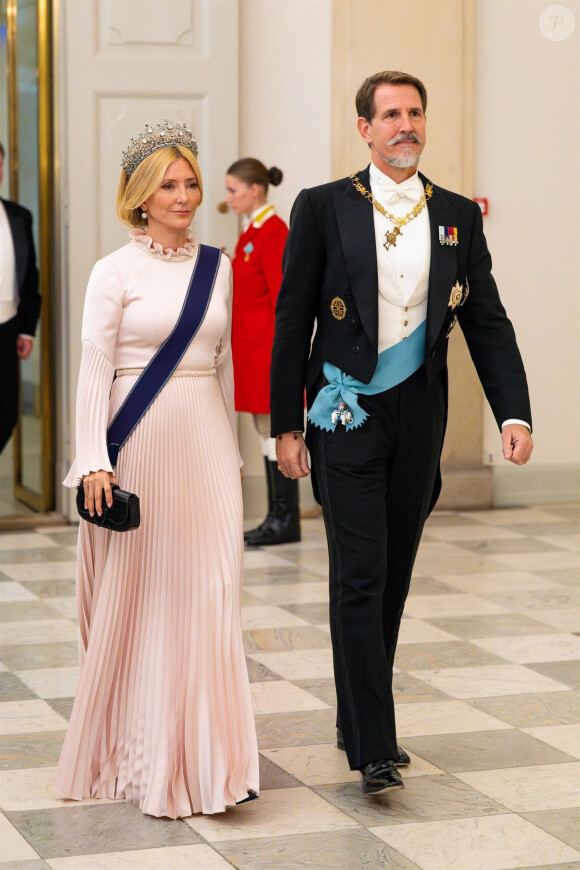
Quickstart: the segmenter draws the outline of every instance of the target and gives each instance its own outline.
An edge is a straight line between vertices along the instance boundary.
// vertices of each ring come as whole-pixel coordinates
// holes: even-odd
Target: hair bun
[[[283,173],[279,168],[275,167],[271,167],[268,171],[268,178],[270,183],[274,186],[278,186],[283,179]]]

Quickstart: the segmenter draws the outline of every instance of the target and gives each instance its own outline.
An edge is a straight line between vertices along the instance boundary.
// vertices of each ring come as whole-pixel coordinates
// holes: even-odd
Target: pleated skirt
[[[77,593],[81,665],[80,681],[55,780],[55,793],[67,798],[103,797],[132,800],[147,814],[175,818],[198,813],[219,813],[259,789],[257,744],[241,630],[241,600],[243,569],[242,503],[238,453],[216,376],[172,376],[119,454],[117,473],[119,486],[140,495],[141,525],[136,531],[116,533],[81,522],[78,543]],[[125,375],[113,383],[109,415],[113,416],[137,378]]]

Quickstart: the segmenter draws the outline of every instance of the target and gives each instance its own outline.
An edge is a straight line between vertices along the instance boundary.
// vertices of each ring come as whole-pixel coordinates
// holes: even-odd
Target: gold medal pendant
[[[386,232],[386,240],[383,245],[387,251],[390,246],[396,247],[397,236],[402,236],[401,229],[396,225],[391,232]]]

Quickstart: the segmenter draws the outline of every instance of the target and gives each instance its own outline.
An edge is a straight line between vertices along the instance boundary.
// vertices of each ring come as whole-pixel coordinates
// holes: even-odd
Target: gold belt
[[[215,375],[217,369],[213,368],[208,370],[175,370],[172,375],[172,377],[206,377]],[[141,375],[144,369],[142,368],[125,368],[125,369],[116,369],[116,376],[118,377],[126,375]]]

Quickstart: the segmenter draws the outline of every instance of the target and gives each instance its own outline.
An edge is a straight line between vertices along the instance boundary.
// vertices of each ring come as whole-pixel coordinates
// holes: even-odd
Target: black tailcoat
[[[313,401],[323,363],[327,361],[367,384],[375,371],[378,354],[378,284],[373,207],[354,187],[349,177],[301,192],[293,206],[284,258],[284,274],[276,310],[276,325],[271,368],[271,434],[303,429],[303,389],[307,389],[308,405]],[[514,331],[502,305],[493,276],[479,207],[467,198],[433,185],[433,194],[427,205],[431,231],[431,259],[429,275],[425,364],[429,388],[439,392],[447,409],[447,354],[449,329],[456,314],[498,426],[512,417],[532,423],[526,378]],[[470,292],[463,305],[452,310],[449,296],[456,280]],[[457,227],[458,246],[440,245],[439,226]],[[346,316],[340,321],[331,314],[331,301],[337,296],[346,304]],[[364,186],[370,190],[369,167],[357,174]],[[429,181],[421,175],[424,186]]]
[[[18,396],[18,360],[16,346],[18,335],[23,334],[33,336],[37,325],[41,302],[38,290],[38,275],[32,231],[32,215],[27,209],[11,201],[2,200],[10,226],[14,249],[18,302],[17,315],[7,323],[0,325],[0,367],[3,374],[0,392],[0,451],[3,449],[11,434],[17,418]]]

